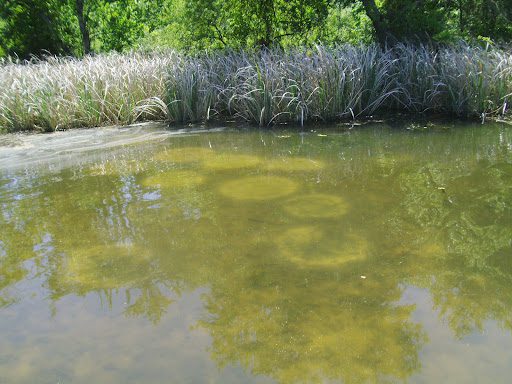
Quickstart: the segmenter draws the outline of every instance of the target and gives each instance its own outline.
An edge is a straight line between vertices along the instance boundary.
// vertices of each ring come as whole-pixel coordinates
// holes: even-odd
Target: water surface
[[[506,125],[407,125],[373,124],[349,131],[342,126],[304,130],[193,130],[173,132],[157,127],[76,131],[45,136],[3,136],[0,142],[0,382],[13,383],[268,383],[507,382],[512,373],[512,130]]]

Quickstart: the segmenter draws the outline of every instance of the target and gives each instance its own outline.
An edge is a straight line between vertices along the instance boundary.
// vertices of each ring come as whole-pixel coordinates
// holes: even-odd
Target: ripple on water
[[[316,193],[289,199],[284,206],[284,210],[291,215],[300,218],[333,218],[343,216],[348,212],[349,206],[347,202],[341,197],[334,195]]]
[[[294,181],[285,177],[271,176],[255,176],[251,177],[247,177],[226,182],[219,189],[220,193],[226,197],[238,200],[251,200],[255,201],[260,200],[269,200],[287,196],[295,192],[298,188],[298,184]]]
[[[204,177],[196,172],[188,170],[168,170],[170,171],[161,172],[147,177],[142,180],[141,184],[146,187],[158,187],[164,189],[177,189],[194,187],[203,184],[205,180]]]
[[[276,238],[276,242],[281,255],[282,256],[300,267],[327,267],[340,266],[349,263],[363,261],[367,258],[368,248],[367,243],[362,237],[355,235],[348,235],[340,237],[326,236],[324,232],[315,226],[299,226],[287,230]]]
[[[135,160],[123,160],[117,159],[115,160],[110,160],[92,165],[89,169],[86,170],[86,174],[93,176],[114,176],[131,175],[136,174],[142,172],[146,169],[145,163]]]

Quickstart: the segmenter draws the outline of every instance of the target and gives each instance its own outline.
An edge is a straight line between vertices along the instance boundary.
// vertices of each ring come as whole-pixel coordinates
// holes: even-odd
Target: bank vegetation
[[[393,113],[437,114],[481,120],[506,116],[512,91],[512,55],[504,50],[461,44],[446,46],[397,44],[387,50],[378,45],[301,48],[289,49],[235,50],[189,55],[175,51],[152,53],[114,53],[85,57],[81,59],[48,57],[42,60],[23,61],[5,60],[0,66],[0,129],[9,132],[25,130],[49,131],[79,127],[129,124],[140,121],[162,120],[181,124],[231,120],[266,126],[283,123],[303,124],[315,122],[362,119],[377,115]]]

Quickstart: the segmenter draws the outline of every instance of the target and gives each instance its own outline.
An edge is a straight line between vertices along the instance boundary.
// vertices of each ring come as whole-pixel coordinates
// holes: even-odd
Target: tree
[[[0,52],[25,58],[33,54],[38,55],[44,53],[60,55],[74,55],[87,54],[95,50],[107,51],[114,50],[121,51],[134,46],[140,38],[164,23],[161,13],[162,9],[168,0],[42,0],[7,0],[0,3]]]
[[[482,0],[457,0],[454,7],[458,15],[458,24],[461,35],[465,37],[488,37],[495,40],[510,40],[512,37],[512,0],[494,0],[490,1]]]
[[[451,9],[449,2],[441,0],[418,0],[414,1],[404,0],[384,0],[379,7],[374,0],[361,0],[362,5],[365,12],[372,24],[375,33],[375,37],[381,46],[393,45],[400,41],[422,41],[434,39],[447,28],[449,13]],[[338,3],[347,6],[357,2],[350,0],[338,0]]]
[[[103,0],[98,2],[91,16],[96,30],[95,34],[102,51],[122,51],[132,47],[145,35],[163,25],[162,14],[163,9],[166,4],[166,0],[157,0],[153,1],[147,0],[136,1],[132,0]]]
[[[367,15],[371,21],[375,31],[376,37],[380,45],[383,46],[389,41],[394,43],[395,39],[391,31],[388,20],[386,20],[382,12],[378,9],[374,0],[362,0],[363,5]]]
[[[76,12],[79,24],[80,31],[82,42],[82,48],[85,55],[91,52],[91,42],[89,30],[88,25],[88,16],[86,12],[84,15],[84,4],[85,0],[75,0]]]
[[[70,15],[67,2],[62,2],[55,0],[42,1],[38,0],[5,0],[0,3],[0,17],[3,21],[0,37],[0,47],[8,54],[26,58],[33,54],[38,55],[45,53],[56,54],[71,54],[76,40],[75,29],[66,20]]]
[[[263,46],[267,47],[278,44],[286,37],[304,38],[312,28],[322,23],[327,16],[330,0],[268,0],[256,1],[186,0],[185,12],[186,28],[192,31],[191,41],[199,41],[203,45],[244,47],[251,46]]]

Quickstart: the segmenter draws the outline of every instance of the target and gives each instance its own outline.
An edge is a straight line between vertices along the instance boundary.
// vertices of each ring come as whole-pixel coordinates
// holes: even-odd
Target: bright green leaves
[[[294,0],[226,1],[186,0],[186,17],[196,42],[208,42],[215,45],[237,47],[246,47],[269,46],[280,44],[284,38],[304,39],[313,28],[322,24],[327,16],[329,8],[327,0]]]

